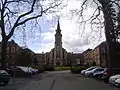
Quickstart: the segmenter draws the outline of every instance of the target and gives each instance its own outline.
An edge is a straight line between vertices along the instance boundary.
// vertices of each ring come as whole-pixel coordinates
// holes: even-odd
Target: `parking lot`
[[[105,84],[103,81],[94,79],[95,78],[89,78],[82,76],[79,74],[71,74],[71,73],[67,71],[61,72],[63,71],[59,72],[55,72],[56,71],[52,72],[48,72],[44,74],[39,74],[36,76],[29,78],[16,78],[15,83],[14,85],[12,79],[11,80],[7,86],[5,87],[0,87],[0,90],[117,90],[120,88],[117,88],[109,84]]]

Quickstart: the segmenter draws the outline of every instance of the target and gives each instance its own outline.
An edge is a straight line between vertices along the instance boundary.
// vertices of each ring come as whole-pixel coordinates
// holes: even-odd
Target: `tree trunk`
[[[5,69],[6,65],[6,51],[7,43],[7,39],[2,39],[2,47],[1,60],[1,68],[4,69]]]
[[[103,8],[102,7],[104,16],[104,20],[105,24],[104,22],[105,26],[105,33],[107,45],[107,50],[108,56],[107,60],[108,58],[107,62],[108,60],[107,64],[108,62],[108,68],[110,69],[115,68],[115,62],[114,64],[115,60],[114,62],[115,55],[114,44],[115,40],[114,33],[114,25],[111,14],[112,14],[112,12],[109,6],[107,5],[110,3],[103,3],[101,4]]]

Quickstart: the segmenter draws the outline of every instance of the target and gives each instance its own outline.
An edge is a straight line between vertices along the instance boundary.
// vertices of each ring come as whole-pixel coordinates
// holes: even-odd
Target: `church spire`
[[[57,27],[55,37],[55,46],[57,46],[62,47],[62,36],[60,27],[59,18],[58,20]]]
[[[57,30],[57,32],[61,33],[59,32],[61,32],[59,20],[58,18]]]
[[[60,30],[60,25],[59,20],[58,18],[57,30]]]

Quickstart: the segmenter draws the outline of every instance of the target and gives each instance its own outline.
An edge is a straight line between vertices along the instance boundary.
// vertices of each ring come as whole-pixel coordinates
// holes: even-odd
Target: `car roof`
[[[4,70],[0,70],[0,73],[8,73]]]
[[[104,68],[95,68],[92,70],[103,69],[104,71]]]

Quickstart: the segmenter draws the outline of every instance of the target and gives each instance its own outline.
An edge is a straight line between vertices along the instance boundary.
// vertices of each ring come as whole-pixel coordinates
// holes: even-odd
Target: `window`
[[[9,47],[7,47],[7,53],[9,53]]]
[[[11,53],[14,53],[15,52],[15,48],[13,47],[11,47]]]
[[[59,46],[57,46],[57,49],[59,49]]]

